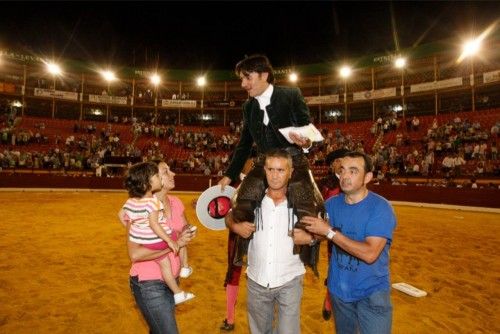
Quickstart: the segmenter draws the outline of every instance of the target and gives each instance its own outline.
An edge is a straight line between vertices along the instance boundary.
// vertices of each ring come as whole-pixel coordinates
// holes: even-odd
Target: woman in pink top
[[[169,259],[172,275],[178,277],[181,270],[181,258],[169,249],[152,249],[128,240],[128,247],[129,256],[133,263],[130,272],[130,287],[137,304],[150,328],[150,332],[162,334],[167,333],[178,333],[175,315],[175,300],[173,292],[165,283],[158,261],[165,257]],[[195,237],[195,230],[188,225],[184,213],[184,207],[178,198],[166,195],[167,191],[173,188],[173,178],[175,174],[171,175],[171,180],[166,180],[164,166],[160,164],[159,172],[161,180],[161,191],[156,194],[158,199],[163,202],[167,199],[173,198],[164,209],[164,217],[160,219],[173,230],[172,236],[175,238],[180,250],[184,249],[191,239]]]

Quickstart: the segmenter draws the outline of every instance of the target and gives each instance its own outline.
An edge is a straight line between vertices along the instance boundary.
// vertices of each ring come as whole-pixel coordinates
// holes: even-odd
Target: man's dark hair
[[[372,172],[373,170],[373,165],[371,157],[370,157],[364,153],[363,153],[356,151],[351,151],[344,154],[344,157],[357,158],[361,157],[364,161],[364,167],[365,173]]]
[[[331,152],[326,156],[325,160],[328,166],[330,166],[336,159],[343,158],[346,153],[350,151],[349,150],[344,148],[341,148]]]
[[[274,75],[272,66],[268,58],[264,55],[254,54],[256,55],[251,55],[245,58],[236,64],[235,72],[238,77],[242,72],[245,76],[251,73],[251,72],[255,72],[260,74],[264,73],[268,73],[267,82],[271,84],[274,83]]]
[[[158,173],[158,167],[156,163],[152,162],[144,162],[132,165],[127,172],[124,182],[124,186],[128,191],[130,197],[141,198],[151,189],[150,178]]]

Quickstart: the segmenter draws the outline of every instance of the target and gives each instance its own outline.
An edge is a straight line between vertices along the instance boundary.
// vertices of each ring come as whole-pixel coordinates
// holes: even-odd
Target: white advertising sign
[[[457,78],[453,78],[437,81],[431,82],[427,82],[419,84],[411,85],[410,88],[410,92],[412,93],[433,90],[442,89],[452,87],[461,86],[463,85],[463,81],[461,77]]]
[[[110,104],[115,104],[126,105],[127,103],[127,97],[116,96],[102,95],[95,95],[89,94],[89,102],[99,103]]]
[[[497,81],[500,81],[500,70],[496,70],[496,71],[487,72],[483,73],[483,82],[486,83]]]
[[[36,96],[49,97],[58,98],[56,99],[72,100],[77,101],[78,99],[78,93],[74,92],[61,91],[57,90],[47,89],[35,88],[34,91],[34,95]]]
[[[397,96],[396,95],[396,87],[390,87],[392,88],[388,88],[373,90],[366,91],[356,92],[353,93],[353,101],[365,100],[376,99],[391,97]]]
[[[306,104],[310,105],[327,104],[338,103],[339,101],[339,96],[340,95],[336,94],[334,95],[312,96],[305,97]]]
[[[197,100],[179,100],[165,99],[160,100],[162,101],[161,105],[164,107],[177,108],[196,108],[197,104]]]

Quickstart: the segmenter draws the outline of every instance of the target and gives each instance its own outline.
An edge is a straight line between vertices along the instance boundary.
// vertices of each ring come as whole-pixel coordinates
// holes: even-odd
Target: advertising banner
[[[339,96],[340,95],[336,94],[334,95],[313,96],[311,96],[305,97],[306,104],[309,105],[329,104],[338,103],[339,101]]]
[[[453,78],[437,81],[431,82],[427,82],[419,84],[411,85],[410,88],[410,92],[412,93],[425,91],[442,89],[447,88],[461,86],[463,85],[463,81],[461,77],[457,78]]]
[[[196,108],[197,104],[197,100],[179,100],[165,99],[160,100],[162,101],[161,105],[164,107],[171,108]]]
[[[496,71],[487,72],[483,73],[483,82],[486,83],[497,81],[500,81],[500,70],[496,70]]]
[[[353,101],[366,100],[385,98],[392,97],[396,96],[396,87],[390,87],[392,88],[388,88],[373,90],[366,91],[356,92],[353,93]]]
[[[235,107],[235,101],[212,101],[214,102],[205,103],[205,107],[209,107],[222,108],[228,108]]]
[[[127,97],[116,96],[102,95],[95,95],[89,94],[89,102],[100,103],[108,104],[112,104],[127,105]]]
[[[74,92],[63,91],[48,89],[35,88],[34,90],[34,94],[35,96],[48,97],[67,100],[78,101],[78,93]]]

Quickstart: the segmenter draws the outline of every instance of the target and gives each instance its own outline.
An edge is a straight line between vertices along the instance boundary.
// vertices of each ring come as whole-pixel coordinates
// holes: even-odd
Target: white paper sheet
[[[319,142],[324,140],[324,139],[319,130],[311,123],[307,125],[300,127],[290,127],[279,129],[279,130],[287,140],[288,142],[293,143],[293,142],[290,137],[289,132],[293,132],[311,140],[313,142]]]

